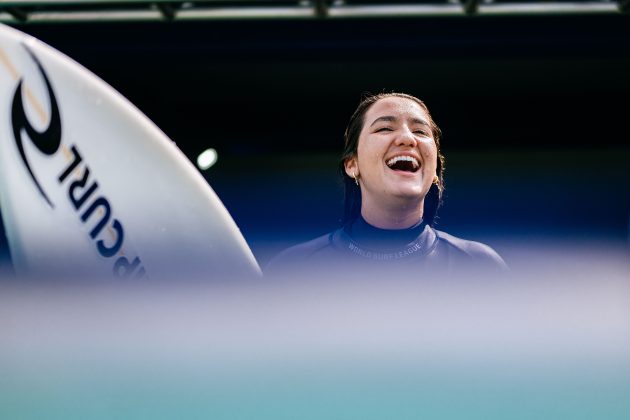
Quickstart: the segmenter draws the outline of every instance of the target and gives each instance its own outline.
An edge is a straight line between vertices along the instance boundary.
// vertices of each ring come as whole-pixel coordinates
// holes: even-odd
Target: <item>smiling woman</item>
[[[351,118],[345,133],[345,145],[340,164],[340,172],[344,179],[345,193],[343,226],[331,233],[285,250],[269,263],[268,272],[274,272],[290,268],[337,268],[340,264],[373,268],[377,266],[391,268],[392,264],[398,267],[424,267],[431,270],[450,271],[473,268],[500,270],[506,269],[505,263],[491,247],[480,243],[461,239],[434,229],[435,216],[441,201],[443,186],[444,158],[440,150],[440,129],[433,120],[425,104],[416,97],[401,93],[386,93],[367,97],[361,102]]]

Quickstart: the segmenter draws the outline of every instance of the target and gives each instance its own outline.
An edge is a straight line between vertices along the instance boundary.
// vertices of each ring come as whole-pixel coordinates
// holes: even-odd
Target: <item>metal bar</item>
[[[29,22],[33,23],[56,22],[85,22],[108,21],[147,21],[164,20],[161,12],[157,10],[147,10],[145,11],[139,11],[131,12],[125,11],[89,12],[85,11],[71,12],[49,12],[33,13],[30,15]]]
[[[477,13],[480,0],[465,0],[463,4],[464,8],[464,12],[468,15],[473,15]]]
[[[317,18],[314,8],[310,7],[277,7],[239,8],[212,8],[179,10],[177,20],[217,19],[263,19],[267,18],[282,19],[290,19],[295,18],[299,19],[306,18]]]
[[[328,8],[327,1],[325,0],[315,0],[315,13],[318,18],[324,18],[328,16]]]
[[[478,14],[489,15],[512,14],[570,14],[593,13],[619,13],[619,9],[615,3],[609,2],[605,3],[601,2],[583,3],[578,2],[574,3],[559,3],[531,3],[497,4],[479,5]]]
[[[175,19],[177,12],[177,8],[178,10],[177,4],[172,3],[168,2],[169,3],[163,2],[157,2],[155,4],[157,8],[162,14],[164,18],[165,19],[170,21]]]
[[[26,22],[28,18],[28,13],[22,9],[21,9],[17,7],[9,7],[5,9],[6,12],[19,22]]]
[[[424,4],[422,5],[370,5],[352,6],[348,5],[334,6],[330,7],[328,16],[332,18],[359,17],[382,17],[417,16],[432,16],[463,15],[463,10],[460,4],[444,4],[428,5]]]

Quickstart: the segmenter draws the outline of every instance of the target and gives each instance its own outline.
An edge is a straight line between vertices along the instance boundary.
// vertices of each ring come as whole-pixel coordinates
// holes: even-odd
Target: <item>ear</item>
[[[345,160],[344,165],[345,171],[348,176],[352,178],[359,177],[360,175],[358,167],[358,164],[356,155],[352,157]]]

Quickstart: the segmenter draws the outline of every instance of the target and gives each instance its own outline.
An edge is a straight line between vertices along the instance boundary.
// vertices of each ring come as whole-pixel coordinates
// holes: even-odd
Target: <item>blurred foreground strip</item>
[[[119,284],[103,283],[5,283],[0,294],[0,328],[3,337],[0,355],[13,368],[24,366],[64,367],[68,362],[78,368],[82,365],[109,367],[196,369],[201,366],[216,368],[267,367],[269,363],[300,366],[335,362],[367,369],[379,365],[412,367],[437,366],[451,368],[454,362],[470,367],[507,365],[530,366],[628,366],[630,344],[630,280],[621,271],[601,277],[577,276],[536,278],[513,275],[508,279],[468,278],[457,281],[413,281],[394,271],[389,278],[297,278],[278,280],[232,280],[219,284],[188,282]]]
[[[0,291],[0,370],[0,410],[3,418],[20,419],[251,419],[473,419],[604,418],[613,420],[630,418],[630,362],[630,282],[624,270],[584,271],[579,269],[564,276],[514,276],[509,279],[468,278],[451,282],[410,280],[392,273],[391,278],[297,278],[281,280],[232,280],[217,284],[189,282],[118,284],[56,283],[5,282]]]

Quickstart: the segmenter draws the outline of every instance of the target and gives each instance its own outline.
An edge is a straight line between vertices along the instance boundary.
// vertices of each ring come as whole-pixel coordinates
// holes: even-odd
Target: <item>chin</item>
[[[422,190],[410,188],[408,189],[400,189],[393,191],[391,195],[399,199],[411,201],[415,201],[424,199],[426,192]]]

